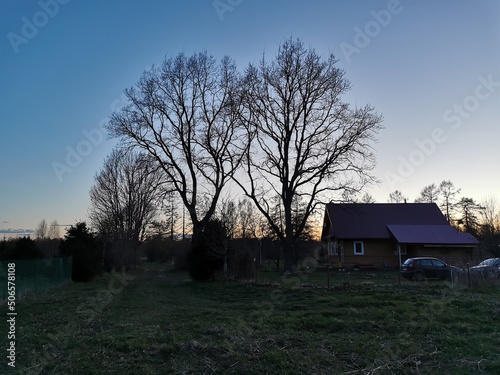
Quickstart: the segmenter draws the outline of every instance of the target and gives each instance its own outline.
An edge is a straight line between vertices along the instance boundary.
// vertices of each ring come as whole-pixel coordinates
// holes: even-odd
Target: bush
[[[224,258],[227,254],[228,241],[226,231],[220,220],[215,219],[208,222],[201,234],[199,239],[193,245],[188,257],[189,272],[192,279],[196,281],[206,281],[215,278],[215,272],[221,270],[224,262]]]
[[[143,244],[143,248],[145,256],[147,257],[148,261],[153,262],[157,261],[162,262],[171,262],[173,257],[172,252],[173,254],[174,241],[166,238],[159,237],[155,237]]]
[[[43,258],[43,254],[38,247],[35,241],[28,237],[24,237],[11,240],[3,240],[0,249],[0,259],[5,260],[9,259],[14,260],[34,259],[38,259]]]
[[[181,241],[175,241],[172,243],[173,247],[172,249],[174,266],[178,270],[187,271],[189,270],[188,255],[190,252],[191,243],[187,240],[183,240]]]
[[[60,249],[62,255],[73,257],[72,270],[72,280],[77,282],[88,281],[101,272],[102,256],[102,245],[88,229],[85,222],[78,222],[75,226],[71,226],[68,230],[65,236],[65,240],[61,242]]]

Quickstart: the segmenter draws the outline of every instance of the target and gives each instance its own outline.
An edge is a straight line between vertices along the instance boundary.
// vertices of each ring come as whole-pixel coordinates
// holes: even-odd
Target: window
[[[354,241],[354,255],[364,255],[364,245],[363,241]]]
[[[328,255],[331,256],[338,255],[338,245],[337,240],[333,241],[328,242]]]
[[[446,267],[446,264],[443,262],[439,260],[432,260],[432,263],[434,267],[438,267],[442,268]]]
[[[419,262],[419,266],[422,267],[432,267],[432,261],[429,259],[421,259]]]

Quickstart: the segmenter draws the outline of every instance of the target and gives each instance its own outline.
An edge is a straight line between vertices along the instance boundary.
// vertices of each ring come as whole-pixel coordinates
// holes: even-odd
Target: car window
[[[478,265],[485,266],[489,266],[493,264],[494,260],[495,259],[488,259],[483,261]]]
[[[423,259],[419,261],[419,265],[421,266],[428,267],[432,266],[432,263],[430,259]]]
[[[408,259],[402,264],[406,265],[410,264],[413,260],[414,259],[410,258]]]
[[[443,262],[438,260],[432,260],[433,266],[438,267],[444,267],[447,265]]]

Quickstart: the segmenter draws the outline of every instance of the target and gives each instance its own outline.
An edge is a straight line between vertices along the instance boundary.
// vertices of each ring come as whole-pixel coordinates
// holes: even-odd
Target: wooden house
[[[322,233],[322,240],[326,245],[328,262],[342,267],[369,268],[396,268],[408,258],[420,256],[432,256],[451,264],[464,265],[472,259],[473,251],[478,245],[478,240],[468,233],[461,233],[451,226],[435,203],[367,203],[337,204],[331,203],[326,205]]]

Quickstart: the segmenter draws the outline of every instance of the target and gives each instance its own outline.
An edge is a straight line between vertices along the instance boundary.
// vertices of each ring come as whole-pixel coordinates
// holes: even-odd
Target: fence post
[[[472,286],[471,285],[470,274],[470,267],[469,263],[466,264],[467,268],[467,273],[468,287]]]

